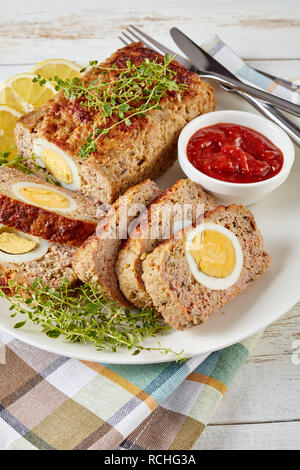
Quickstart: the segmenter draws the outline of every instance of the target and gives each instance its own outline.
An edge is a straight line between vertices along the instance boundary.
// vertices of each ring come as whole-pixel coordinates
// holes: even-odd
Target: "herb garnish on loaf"
[[[88,138],[93,132],[96,123],[98,129],[101,121],[101,110],[81,106],[83,97],[78,98],[66,97],[63,91],[59,91],[55,97],[42,109],[22,117],[17,124],[15,131],[17,145],[21,156],[28,156],[32,154],[35,139],[43,139],[55,145],[69,156],[75,164],[81,180],[80,191],[92,197],[98,201],[111,203],[128,188],[147,178],[155,179],[170,167],[176,158],[176,148],[178,135],[185,125],[196,116],[214,110],[215,102],[212,88],[200,80],[199,76],[172,60],[168,67],[174,73],[175,83],[185,85],[180,94],[175,90],[166,92],[159,102],[160,109],[150,109],[144,116],[142,111],[130,119],[130,126],[123,122],[110,130],[108,134],[104,132],[97,138],[96,149],[86,158],[82,159],[79,155]],[[108,59],[95,67],[84,76],[83,80],[92,81],[98,78],[115,83],[120,69],[128,67],[128,61],[136,67],[146,61],[164,63],[164,57],[139,43],[134,43],[117,51]],[[113,116],[108,116],[103,128],[110,127],[115,121]]]

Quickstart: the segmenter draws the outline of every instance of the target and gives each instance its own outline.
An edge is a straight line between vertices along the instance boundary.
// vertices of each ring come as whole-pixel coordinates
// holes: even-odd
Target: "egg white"
[[[19,254],[10,254],[0,250],[0,262],[5,262],[17,264],[24,263],[40,259],[46,254],[49,248],[49,242],[40,238],[30,235],[24,233],[16,230],[10,227],[7,227],[1,224],[0,225],[0,233],[4,231],[7,232],[13,233],[19,236],[33,241],[37,243],[37,245],[34,249],[27,253]]]
[[[37,158],[36,163],[43,168],[45,168],[45,165],[41,157],[44,146],[52,149],[56,152],[60,154],[60,155],[66,162],[70,169],[72,173],[73,178],[73,182],[71,184],[67,184],[61,181],[58,182],[65,188],[74,191],[80,190],[81,184],[81,180],[79,175],[78,170],[74,162],[63,150],[59,148],[54,144],[42,138],[38,138],[34,140],[33,147],[33,152],[35,156],[40,158]],[[57,179],[53,177],[55,180]]]
[[[67,194],[55,188],[54,186],[50,188],[42,184],[35,183],[23,181],[19,181],[11,185],[12,190],[17,199],[21,200],[26,203],[32,205],[50,210],[54,210],[58,212],[72,212],[77,208],[77,204],[73,198]],[[51,191],[59,193],[69,201],[69,207],[63,208],[51,207],[40,204],[36,204],[27,199],[23,197],[19,190],[26,187],[37,187],[45,189],[51,189]]]
[[[228,288],[235,284],[238,280],[243,266],[243,253],[238,238],[231,231],[220,225],[211,222],[206,223],[204,222],[188,233],[185,243],[185,251],[188,262],[193,276],[197,282],[206,287],[213,290],[223,290]],[[196,235],[205,230],[214,230],[220,232],[230,239],[235,250],[236,260],[235,266],[233,272],[225,278],[218,278],[211,276],[209,276],[201,271],[198,266],[191,253],[192,244]]]

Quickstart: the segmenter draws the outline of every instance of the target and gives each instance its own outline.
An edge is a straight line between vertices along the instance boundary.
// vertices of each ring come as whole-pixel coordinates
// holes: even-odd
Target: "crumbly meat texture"
[[[243,253],[244,258],[242,271],[238,280],[234,285],[227,289],[221,290],[213,290],[205,287],[194,279],[185,255],[184,238],[178,239],[172,238],[158,246],[143,262],[143,279],[147,290],[151,297],[156,308],[163,316],[166,322],[176,329],[182,330],[205,321],[220,308],[246,288],[248,284],[254,280],[267,269],[271,261],[270,257],[264,250],[264,245],[262,236],[256,225],[253,215],[250,211],[241,206],[232,205],[227,207],[221,206],[205,216],[205,221],[219,224],[230,230],[238,237]]]
[[[218,206],[215,200],[198,184],[187,179],[183,179],[178,181],[168,189],[165,193],[152,203],[137,227],[133,231],[128,239],[124,244],[119,253],[116,269],[121,290],[128,300],[138,307],[153,307],[152,299],[146,290],[142,278],[142,259],[156,247],[161,241],[169,238],[175,223],[181,222],[184,218],[195,221],[203,216],[204,212],[210,211]]]
[[[155,179],[171,166],[176,158],[176,148],[178,135],[185,125],[198,115],[214,110],[215,104],[213,89],[201,80],[197,74],[189,71],[174,60],[169,66],[178,73],[175,80],[188,86],[179,97],[173,92],[168,92],[160,103],[162,109],[149,111],[144,117],[133,117],[131,126],[120,124],[110,131],[108,135],[102,134],[97,145],[97,152],[82,160],[77,155],[91,133],[94,123],[99,120],[99,111],[87,110],[82,107],[79,100],[69,101],[61,91],[41,110],[22,117],[16,127],[15,133],[18,149],[22,155],[29,155],[32,151],[32,142],[35,137],[42,137],[61,148],[72,158],[78,169],[81,179],[81,191],[103,202],[112,202],[128,188],[147,178]],[[139,43],[135,43],[116,51],[111,57],[101,64],[101,68],[114,66],[118,69],[125,67],[127,59],[138,65],[146,59],[162,61],[164,57]],[[114,80],[118,71],[112,71],[105,75],[99,69],[87,72],[82,80],[92,80],[98,76],[106,80]],[[114,123],[113,119],[105,125]]]
[[[79,248],[75,254],[73,262],[73,267],[79,278],[84,282],[91,282],[98,285],[112,298],[127,307],[130,305],[120,290],[115,269],[115,265],[120,247],[123,241],[127,236],[128,226],[139,214],[143,207],[148,205],[162,193],[159,187],[152,180],[147,180],[127,190],[127,191],[116,201],[104,219],[100,222],[97,228],[96,234],[91,237]],[[124,219],[124,214],[127,220]]]
[[[52,243],[50,243],[48,251],[42,258],[24,263],[20,263],[2,262],[0,265],[0,285],[4,286],[8,286],[10,280],[19,287],[18,292],[26,297],[28,296],[28,291],[22,289],[23,285],[30,287],[36,278],[40,278],[44,284],[50,287],[59,287],[63,278],[64,279],[68,280],[71,285],[75,284],[78,279],[72,267],[72,261],[76,248]],[[9,288],[4,291],[9,295],[14,294]]]
[[[6,167],[0,168],[0,223],[24,232],[30,234],[43,238],[54,243],[66,244],[70,246],[79,246],[95,231],[98,220],[104,217],[105,213],[98,210],[97,206],[89,198],[58,187],[44,181],[32,174],[26,175],[22,172],[12,168]],[[75,201],[77,206],[74,210],[67,213],[38,207],[22,201],[18,199],[12,189],[12,184],[18,182],[30,182],[43,185],[46,188],[51,190],[55,189],[60,191],[64,195],[71,197]]]
[[[33,141],[36,136],[37,130],[47,110],[47,106],[44,106],[21,117],[17,122],[14,130],[15,138],[18,150],[20,156],[24,158],[28,158],[32,156],[33,150]],[[29,159],[27,162],[27,166],[33,168],[33,163]]]

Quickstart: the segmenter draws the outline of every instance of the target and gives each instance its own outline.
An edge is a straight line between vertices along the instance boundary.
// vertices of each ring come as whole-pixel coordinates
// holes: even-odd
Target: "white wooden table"
[[[254,0],[245,3],[238,0],[185,0],[181,2],[172,0],[129,0],[123,1],[83,0],[53,0],[46,2],[39,0],[0,0],[1,15],[0,30],[0,81],[15,73],[26,71],[36,62],[51,57],[65,57],[85,65],[89,59],[98,58],[121,46],[117,36],[128,24],[134,24],[173,48],[168,32],[169,28],[175,25],[181,28],[200,43],[212,33],[217,34],[252,65],[265,71],[287,78],[300,76],[300,7],[299,0]],[[300,303],[278,321],[269,327],[247,364],[243,367],[200,441],[200,449],[279,449],[300,448]],[[292,357],[294,341],[298,341],[299,354]]]

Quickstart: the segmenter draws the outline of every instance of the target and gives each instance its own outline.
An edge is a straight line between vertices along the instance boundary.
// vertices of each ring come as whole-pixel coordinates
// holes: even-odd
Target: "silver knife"
[[[298,146],[300,146],[300,128],[277,109],[272,106],[265,103],[242,91],[219,84],[219,86],[223,88],[227,91],[236,94],[242,98],[266,117],[270,119],[286,131]],[[155,49],[164,54],[169,54],[171,57],[176,56],[176,61],[188,68],[190,70],[198,73],[198,69],[186,58],[176,53],[162,44],[133,25],[130,25],[123,34],[125,39],[121,36],[120,39],[126,45],[137,40],[142,41],[145,46]],[[211,72],[219,69],[217,67],[222,66],[222,71],[224,75],[228,74],[232,76],[232,73],[218,62],[199,46],[198,45],[200,51],[202,51],[208,67]],[[240,80],[237,77],[233,76],[238,80]],[[270,77],[274,79],[275,77]]]
[[[300,147],[300,128],[283,114],[273,106],[267,103],[263,102],[244,92],[231,87],[218,84],[227,91],[237,94],[253,106],[262,114],[274,122],[287,132],[296,144]],[[224,76],[238,80],[234,74],[233,74],[203,49],[198,45],[199,57],[201,56],[201,69],[204,69],[205,71],[221,73]],[[195,67],[195,72],[199,69]],[[190,70],[191,66],[189,66]]]
[[[206,57],[200,49],[198,45],[196,44],[177,28],[172,28],[170,32],[173,39],[177,45],[186,55],[197,69],[199,73],[202,77],[214,79],[220,84],[229,86],[235,89],[253,96],[267,103],[271,104],[299,117],[300,115],[300,106],[251,86],[237,80],[232,73],[229,77],[227,69],[224,75],[224,69],[222,65],[218,63],[218,72],[213,72],[207,69],[209,65],[209,60],[210,56]]]

